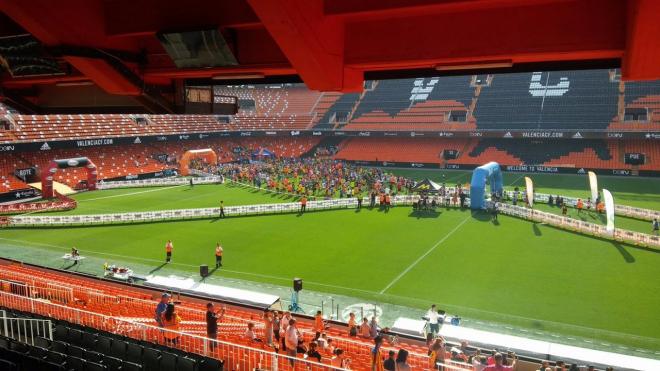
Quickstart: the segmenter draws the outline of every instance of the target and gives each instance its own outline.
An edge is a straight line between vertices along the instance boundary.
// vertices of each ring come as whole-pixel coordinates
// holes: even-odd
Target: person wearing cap
[[[162,315],[165,311],[169,302],[170,298],[170,296],[168,293],[164,293],[161,295],[161,299],[156,308],[155,313],[155,319],[157,323],[158,323],[160,327],[163,327],[162,319]]]

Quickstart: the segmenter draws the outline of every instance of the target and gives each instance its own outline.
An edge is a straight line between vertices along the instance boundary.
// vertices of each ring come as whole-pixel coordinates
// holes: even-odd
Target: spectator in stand
[[[348,368],[350,364],[350,359],[346,358],[342,349],[338,348],[334,351],[334,356],[331,361],[331,365],[334,367],[348,369]]]
[[[374,347],[371,353],[371,371],[384,371],[384,367],[381,352],[381,347],[383,340],[379,335],[374,338]]]
[[[372,317],[370,324],[369,323],[370,329],[370,337],[373,338],[377,337],[379,333],[379,330],[376,318],[377,317],[373,316]]]
[[[322,311],[318,310],[316,314],[314,320],[314,331],[316,332],[315,337],[317,339],[320,337],[322,332],[324,332],[326,325],[325,321],[323,319]]]
[[[207,337],[210,339],[217,340],[217,331],[218,327],[217,322],[222,320],[222,318],[224,315],[224,306],[220,311],[216,312],[213,303],[209,302],[207,305],[206,319],[207,333]],[[210,348],[212,352],[215,348],[216,342],[210,342]]]
[[[263,317],[264,323],[264,331],[265,341],[267,345],[272,346],[273,344],[273,336],[274,322],[272,316],[272,315],[267,309],[264,313]]]
[[[429,357],[429,367],[432,369],[438,369],[438,368],[442,369],[442,365],[444,364],[446,355],[445,354],[445,347],[444,340],[441,336],[435,339],[433,344],[431,348],[431,353]]]
[[[302,337],[299,337],[298,342],[296,346],[296,354],[303,354],[303,355],[307,353],[308,349],[305,345]]]
[[[171,331],[166,331],[163,333],[166,343],[174,345],[178,343],[180,327],[181,319],[176,312],[174,303],[168,303],[165,311],[162,315],[162,320],[163,328]]]
[[[569,370],[570,371],[579,371],[580,369],[577,364],[574,363],[570,365]]]
[[[368,322],[368,321],[367,317],[363,318],[362,324],[360,325],[359,332],[360,336],[367,339],[371,338],[371,328]]]
[[[322,358],[320,353],[318,350],[318,346],[317,342],[313,341],[310,344],[309,349],[306,354],[308,359],[309,358],[313,358],[317,360],[316,361],[320,363]]]
[[[504,365],[504,355],[498,352],[493,356],[494,360],[494,364],[486,367],[483,371],[496,371],[513,370],[516,364],[517,359],[515,353],[512,353],[512,361],[511,365]]]
[[[255,333],[254,330],[255,325],[252,321],[247,324],[247,328],[244,334],[244,338],[250,341],[257,341],[257,342],[261,341],[261,340],[257,338]]]
[[[439,314],[434,303],[426,313],[426,317],[428,321],[429,327],[429,333],[433,335],[436,335],[439,331],[439,322],[438,324]]]
[[[348,335],[352,337],[357,336],[358,332],[358,328],[357,323],[355,317],[355,313],[351,312],[349,315],[348,326]]]
[[[161,294],[161,299],[156,308],[155,313],[155,319],[159,326],[163,328],[162,315],[165,311],[166,310],[170,300],[170,294],[166,293]]]
[[[473,371],[483,371],[487,366],[487,358],[479,354],[476,354],[476,355],[472,357],[472,361]]]
[[[388,353],[388,358],[383,362],[383,366],[385,370],[391,371],[395,371],[396,367],[395,356],[395,352],[391,350]]]
[[[273,326],[273,334],[276,343],[279,343],[280,341],[281,321],[281,318],[278,312],[274,311],[272,314],[273,322],[272,320]]]
[[[284,338],[287,356],[295,358],[297,354],[298,338],[298,332],[296,326],[296,319],[290,319],[288,323],[288,327],[286,330]],[[295,360],[294,359],[290,359],[290,363],[293,367]]]
[[[400,349],[398,352],[395,364],[396,368],[396,371],[410,371],[411,369],[407,362],[408,355],[408,351],[404,349]]]
[[[540,366],[538,370],[539,371],[544,371],[548,368],[550,367],[549,362],[547,361],[543,361]]]

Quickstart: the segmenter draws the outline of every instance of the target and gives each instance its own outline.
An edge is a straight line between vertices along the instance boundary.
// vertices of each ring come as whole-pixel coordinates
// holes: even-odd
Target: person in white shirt
[[[439,331],[439,319],[440,315],[439,314],[435,304],[433,304],[426,314],[426,318],[428,319],[429,327],[429,332],[433,334],[434,335],[438,333]]]
[[[257,339],[254,330],[254,323],[251,322],[247,324],[247,329],[245,333],[244,332],[244,336],[247,340],[254,341],[259,341],[259,339]]]
[[[290,319],[288,328],[286,329],[285,336],[286,354],[290,357],[295,358],[297,355],[297,351],[296,353],[298,342],[298,332],[295,325],[297,321],[294,319]],[[294,364],[294,360],[290,358],[290,362],[293,367]]]

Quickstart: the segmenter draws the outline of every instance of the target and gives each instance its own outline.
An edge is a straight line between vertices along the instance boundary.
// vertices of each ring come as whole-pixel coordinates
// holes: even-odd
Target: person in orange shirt
[[[357,332],[357,327],[358,327],[356,322],[355,315],[352,311],[349,315],[348,326],[348,335],[352,337],[353,337],[357,336],[358,330]]]
[[[215,256],[216,264],[216,268],[218,268],[222,266],[222,261],[223,249],[220,243],[219,242],[216,244],[215,251]]]
[[[161,321],[164,329],[171,331],[164,331],[163,333],[166,343],[175,344],[177,343],[180,336],[178,332],[180,331],[180,327],[181,319],[175,311],[175,307],[173,303],[168,303],[165,311],[162,315]]]
[[[385,200],[385,209],[389,211],[391,199],[389,194],[387,194],[384,196]]]
[[[316,338],[320,338],[321,334],[325,329],[325,325],[326,325],[323,319],[322,313],[319,309],[317,312],[315,316],[314,323],[314,329],[316,333]]]
[[[302,214],[303,213],[306,211],[307,197],[304,195],[303,195],[300,201],[301,205],[300,213]]]
[[[603,213],[604,211],[604,204],[601,200],[601,202],[598,202],[596,207],[598,212],[599,213]]]
[[[576,205],[577,209],[579,215],[580,214],[584,206],[583,201],[580,199],[579,198]]]
[[[166,263],[169,263],[171,260],[172,253],[173,247],[171,240],[168,240],[165,247],[166,251]]]

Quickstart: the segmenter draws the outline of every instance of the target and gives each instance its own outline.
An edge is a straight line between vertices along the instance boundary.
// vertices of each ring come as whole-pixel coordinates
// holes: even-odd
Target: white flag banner
[[[614,225],[615,209],[613,197],[611,193],[607,189],[603,189],[603,198],[604,198],[607,222],[606,230],[610,233],[614,233],[615,226]]]
[[[589,181],[591,192],[591,201],[595,203],[598,197],[599,192],[598,191],[598,185],[597,178],[596,174],[592,171],[589,171],[588,174]]]
[[[527,199],[530,207],[533,207],[534,197],[533,182],[531,178],[529,177],[525,177],[525,179]]]

